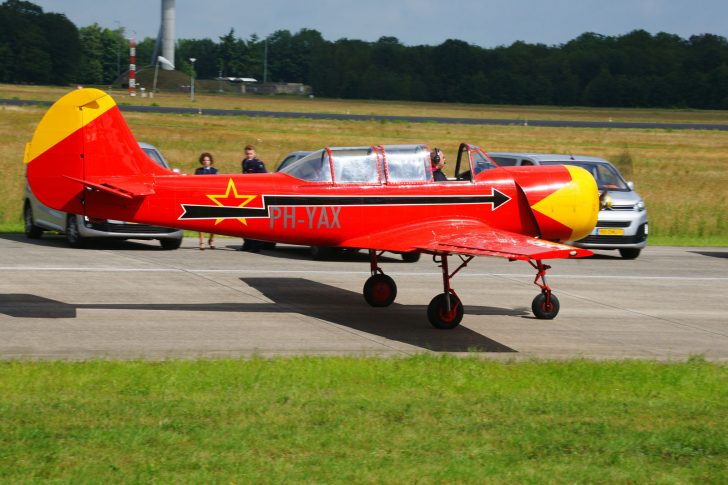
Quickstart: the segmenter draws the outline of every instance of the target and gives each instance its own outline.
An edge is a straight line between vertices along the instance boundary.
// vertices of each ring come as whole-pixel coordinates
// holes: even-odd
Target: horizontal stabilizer
[[[127,181],[115,180],[114,183],[106,182],[100,184],[91,182],[87,180],[83,180],[68,176],[64,177],[80,183],[87,187],[101,191],[109,194],[127,199],[131,199],[151,195],[155,193],[152,182],[132,181]]]

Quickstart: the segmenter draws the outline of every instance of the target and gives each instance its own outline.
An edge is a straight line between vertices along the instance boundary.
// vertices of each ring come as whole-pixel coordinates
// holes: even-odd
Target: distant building
[[[241,84],[241,93],[264,94],[281,94],[302,95],[306,95],[310,94],[312,90],[310,86],[300,83],[263,83],[259,84]]]

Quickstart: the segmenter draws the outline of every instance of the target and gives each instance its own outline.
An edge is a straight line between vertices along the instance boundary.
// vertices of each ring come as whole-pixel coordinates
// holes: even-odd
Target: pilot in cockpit
[[[438,147],[434,147],[430,154],[431,164],[431,168],[434,181],[447,181],[447,177],[442,170],[446,162],[446,159],[443,152]]]

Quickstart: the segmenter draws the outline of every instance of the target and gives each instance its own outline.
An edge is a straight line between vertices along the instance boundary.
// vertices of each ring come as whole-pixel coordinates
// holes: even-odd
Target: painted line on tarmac
[[[0,267],[0,271],[20,271],[39,272],[43,271],[56,272],[94,272],[127,273],[139,272],[174,273],[217,273],[240,274],[262,273],[267,274],[354,274],[358,275],[370,273],[363,269],[359,271],[324,270],[295,270],[243,269],[167,268],[124,268],[108,267],[88,268],[64,267],[14,266]],[[602,275],[584,275],[551,273],[549,278],[584,279],[642,280],[685,281],[728,281],[728,277],[714,277],[658,276]],[[471,278],[476,277],[513,277],[534,278],[532,273],[471,273],[460,274],[459,277]],[[386,272],[390,275],[401,276],[428,276],[433,275],[440,276],[441,272]]]

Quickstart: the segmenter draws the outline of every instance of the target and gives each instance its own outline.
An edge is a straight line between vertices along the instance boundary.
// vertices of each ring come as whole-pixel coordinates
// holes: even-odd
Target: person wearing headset
[[[434,181],[447,181],[447,177],[442,170],[446,162],[444,154],[439,148],[435,147],[430,153],[431,163],[431,168]]]

